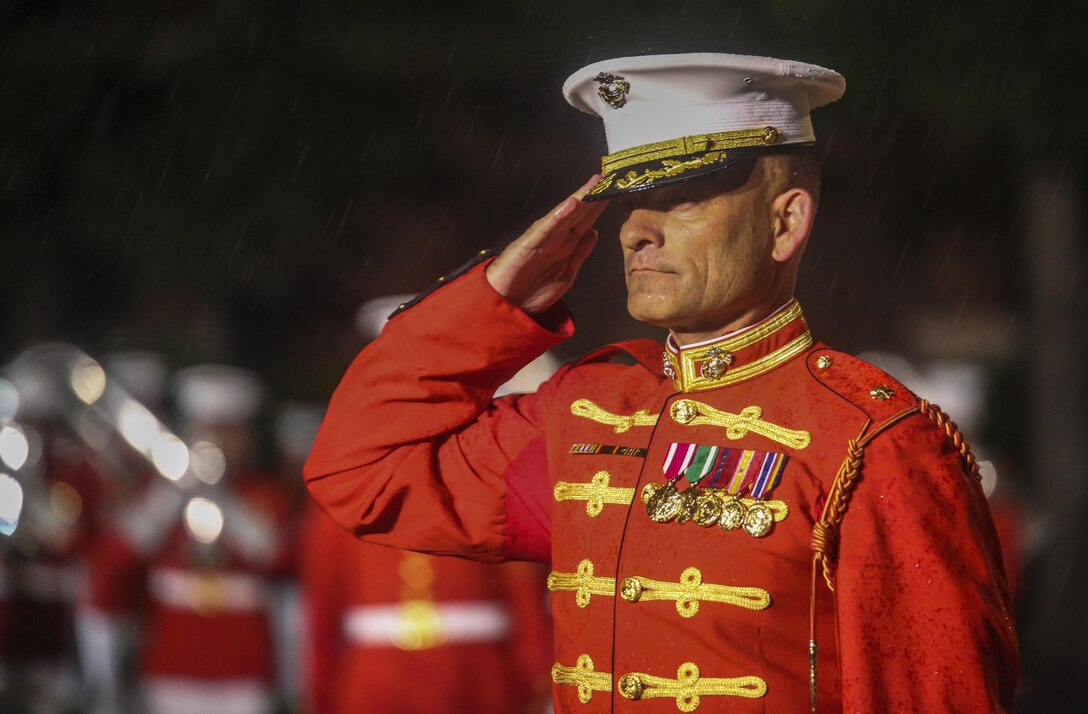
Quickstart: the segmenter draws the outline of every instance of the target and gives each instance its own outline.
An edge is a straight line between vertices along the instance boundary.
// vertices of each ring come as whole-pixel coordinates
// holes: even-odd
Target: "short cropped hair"
[[[819,204],[821,185],[821,167],[818,153],[812,145],[779,147],[763,155],[767,159],[764,163],[770,173],[779,184],[776,189],[780,193],[792,188],[800,188],[806,190],[812,197],[815,204]]]

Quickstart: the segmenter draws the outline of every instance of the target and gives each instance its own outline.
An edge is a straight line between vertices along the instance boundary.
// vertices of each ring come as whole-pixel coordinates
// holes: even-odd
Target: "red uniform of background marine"
[[[271,614],[275,583],[289,572],[291,555],[289,523],[290,502],[283,488],[271,476],[249,466],[251,422],[261,402],[262,388],[252,374],[232,368],[210,364],[182,371],[176,378],[179,408],[187,425],[188,466],[175,482],[159,477],[118,517],[118,527],[98,549],[89,605],[102,613],[117,615],[138,608],[144,628],[139,663],[142,702],[138,709],[149,712],[263,714],[273,710],[276,682]]]
[[[531,564],[494,565],[409,552],[358,542],[321,511],[313,507],[308,515],[301,550],[307,554],[302,564],[308,635],[308,712],[346,714],[369,712],[468,713],[545,712],[550,641],[543,573]]]
[[[371,542],[485,560],[532,559],[549,562],[556,644],[552,674],[557,712],[773,711],[930,712],[1006,711],[1012,706],[1018,652],[997,541],[970,449],[945,414],[872,365],[828,348],[813,338],[791,286],[816,205],[796,173],[774,173],[813,140],[809,109],[837,98],[845,86],[838,74],[811,65],[730,54],[625,58],[586,67],[564,87],[574,106],[604,117],[610,148],[602,177],[575,194],[574,199],[618,197],[631,205],[622,230],[631,314],[672,331],[666,345],[643,340],[610,346],[562,369],[534,394],[491,399],[495,389],[521,366],[571,333],[572,322],[557,301],[595,239],[590,228],[600,209],[568,199],[513,243],[497,261],[450,280],[390,320],[382,336],[358,356],[334,395],[305,472],[318,502],[349,530]],[[694,292],[689,311],[671,311]],[[731,280],[703,280],[718,271]]]

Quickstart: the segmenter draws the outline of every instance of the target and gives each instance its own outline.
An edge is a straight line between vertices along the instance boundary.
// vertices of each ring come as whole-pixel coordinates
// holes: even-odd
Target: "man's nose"
[[[662,222],[662,216],[660,212],[644,206],[637,206],[630,211],[620,228],[619,236],[622,247],[629,250],[640,250],[647,247],[658,247],[663,243]]]

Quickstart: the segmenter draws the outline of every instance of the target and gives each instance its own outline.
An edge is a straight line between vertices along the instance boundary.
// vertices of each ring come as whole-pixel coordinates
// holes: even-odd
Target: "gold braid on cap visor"
[[[676,175],[690,169],[725,160],[724,150],[729,149],[767,146],[777,142],[781,135],[777,128],[769,126],[764,128],[738,130],[690,136],[634,147],[610,154],[602,158],[602,173],[606,176],[590,191],[590,195],[601,192],[616,182],[616,187],[622,189],[651,183],[657,178]],[[663,169],[650,169],[637,174],[633,171],[617,181],[614,173],[627,167],[655,160],[662,161]],[[682,161],[676,159],[706,152],[705,155]]]

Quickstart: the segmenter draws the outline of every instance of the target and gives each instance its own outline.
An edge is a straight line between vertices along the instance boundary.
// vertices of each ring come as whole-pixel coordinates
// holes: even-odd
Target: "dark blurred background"
[[[997,467],[999,490],[1019,529],[1019,619],[1023,652],[1022,711],[1088,711],[1088,639],[1085,462],[1085,175],[1088,61],[1081,4],[1066,0],[904,3],[767,1],[763,2],[338,2],[333,0],[29,2],[0,3],[0,363],[45,340],[70,342],[92,355],[123,349],[159,351],[177,366],[211,360],[244,366],[263,377],[275,399],[323,403],[361,343],[352,322],[361,303],[384,294],[418,291],[483,247],[500,247],[594,172],[605,147],[599,125],[566,105],[559,90],[567,75],[592,60],[649,52],[722,51],[788,57],[836,68],[848,79],[846,96],[813,116],[825,161],[825,192],[798,293],[817,337],[843,350],[895,352],[923,371],[939,364],[970,364],[983,376],[984,406],[970,437]],[[626,316],[614,219],[605,216],[601,243],[569,298],[580,331],[561,351],[568,359],[610,340],[657,333]]]

